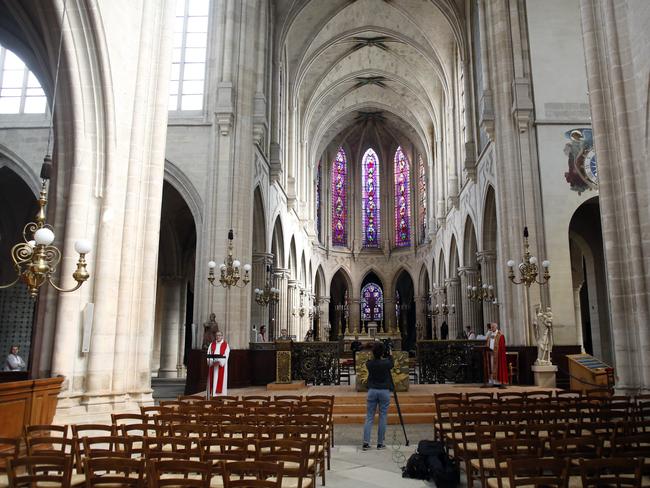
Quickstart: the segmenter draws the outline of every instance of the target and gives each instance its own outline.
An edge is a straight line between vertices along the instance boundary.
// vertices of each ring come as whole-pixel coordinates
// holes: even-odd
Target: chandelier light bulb
[[[243,267],[243,268],[245,272],[249,272],[251,269],[251,265],[249,264],[245,264]]]
[[[509,268],[511,268],[515,266],[515,261],[511,259],[506,262],[508,263],[506,263]]]
[[[551,263],[550,262],[549,260],[546,260],[542,261],[542,266],[545,268],[549,268]]]
[[[209,261],[208,264],[209,269],[213,269],[216,268],[216,262],[214,261]]]
[[[85,239],[80,239],[76,241],[74,246],[75,250],[78,254],[88,254],[92,251],[92,247],[91,242]]]
[[[530,263],[534,265],[537,265],[538,261],[538,260],[535,256],[531,256],[529,260]]]
[[[43,245],[48,246],[53,242],[55,237],[53,231],[46,227],[44,227],[37,230],[34,234],[34,239],[37,245]]]
[[[494,290],[494,286],[493,285],[489,285],[488,288],[490,291]]]
[[[226,265],[222,263],[219,268],[220,268],[220,271],[225,271],[227,267],[226,266]]]
[[[483,284],[482,287],[484,289],[488,289],[488,285],[487,284]]]
[[[241,265],[240,261],[239,260],[235,260],[234,262],[233,260],[233,266],[235,269],[239,269]]]
[[[467,291],[472,290],[472,286],[471,285],[467,285],[467,290],[469,290]]]

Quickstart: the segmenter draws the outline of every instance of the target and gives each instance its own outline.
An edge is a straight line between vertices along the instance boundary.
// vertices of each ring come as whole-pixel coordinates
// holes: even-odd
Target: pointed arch
[[[496,251],[497,247],[497,222],[496,199],[494,188],[489,184],[485,195],[483,216],[482,235],[482,250],[487,251]]]
[[[472,267],[476,265],[477,261],[477,257],[476,255],[478,248],[475,228],[471,218],[468,214],[465,224],[463,238],[463,262],[464,266]]]
[[[290,241],[289,256],[289,265],[290,275],[291,279],[297,280],[299,271],[298,266],[296,245],[295,236],[292,236]]]
[[[443,250],[441,249],[439,254],[438,263],[438,285],[443,287],[446,277],[447,279],[447,275],[446,268],[447,270],[446,262]]]
[[[253,218],[252,241],[252,249],[253,253],[262,253],[266,252],[266,221],[265,212],[261,190],[259,186],[256,186],[253,195]]]
[[[460,263],[457,243],[455,235],[452,235],[449,250],[448,279],[452,277],[457,276],[458,272],[458,268]]]
[[[285,258],[285,249],[284,236],[281,218],[278,216],[275,221],[272,238],[271,251],[273,255],[274,265],[277,268],[285,268],[287,265]]]

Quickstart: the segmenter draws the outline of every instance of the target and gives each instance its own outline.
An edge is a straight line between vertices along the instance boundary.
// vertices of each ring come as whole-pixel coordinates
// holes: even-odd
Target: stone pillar
[[[178,343],[183,315],[181,307],[182,281],[179,277],[164,277],[161,279],[164,289],[164,305],[162,317],[160,368],[158,372],[158,378],[166,378],[177,377],[177,373],[178,353],[179,347]]]
[[[382,331],[391,335],[398,335],[399,332],[395,310],[395,298],[388,298],[384,297],[384,322]]]
[[[348,328],[346,331],[346,335],[354,336],[356,334],[360,333],[361,322],[360,303],[360,296],[354,296],[349,299],[348,310],[349,308],[348,319]]]
[[[449,339],[456,339],[462,331],[463,318],[462,299],[460,283],[460,279],[458,277],[454,277],[447,280],[446,281],[448,292],[448,296],[449,314],[448,318],[449,334]],[[455,309],[454,313],[451,312]]]
[[[275,329],[273,337],[278,338],[282,329],[288,329],[288,317],[287,310],[289,301],[288,284],[287,279],[289,275],[289,269],[275,268],[273,271],[276,278],[276,286],[279,290],[279,301],[275,306],[274,314],[275,324]]]
[[[462,267],[458,269],[461,282],[460,288],[462,297],[463,321],[463,327],[470,326],[473,331],[482,330],[483,327],[481,317],[482,301],[470,300],[468,294],[469,292],[468,287],[478,287],[478,270],[473,267]]]
[[[493,292],[498,304],[499,299],[497,287],[496,256],[496,252],[491,250],[490,250],[477,253],[478,262],[480,263],[483,283],[493,287]],[[483,324],[481,324],[481,330],[485,331],[485,323],[498,322],[499,314],[498,305],[490,301],[483,301]],[[478,334],[478,330],[474,331]]]
[[[328,296],[318,297],[318,302],[320,310],[320,316],[317,318],[319,330],[319,334],[321,341],[328,341],[329,337],[326,330],[329,325],[329,309],[330,297]]]
[[[255,302],[255,295],[254,290],[258,288],[263,290],[267,282],[267,266],[272,265],[272,254],[264,253],[253,253],[252,258],[252,273],[250,287],[251,285],[251,326],[255,325],[258,332],[261,325],[266,325],[268,318],[268,308],[260,305]],[[272,282],[270,286],[275,286]],[[266,329],[269,329],[268,324]]]
[[[298,305],[297,295],[298,291],[298,281],[293,279],[289,279],[287,283],[287,298],[288,296],[286,313],[287,319],[287,328],[289,336],[296,335],[296,339],[299,340],[303,338],[297,336],[298,333],[295,318],[293,314],[294,310]]]
[[[576,327],[576,334],[577,342],[581,349],[581,353],[585,353],[584,344],[583,332],[582,327],[582,318],[581,309],[580,294],[583,283],[577,284],[579,285],[573,287],[574,316]]]

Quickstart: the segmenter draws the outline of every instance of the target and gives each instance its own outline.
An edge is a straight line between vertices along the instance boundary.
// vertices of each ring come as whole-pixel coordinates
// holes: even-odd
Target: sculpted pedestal
[[[549,388],[556,388],[556,374],[558,369],[557,366],[551,364],[549,365],[539,365],[533,364],[531,368],[534,374],[535,386]]]

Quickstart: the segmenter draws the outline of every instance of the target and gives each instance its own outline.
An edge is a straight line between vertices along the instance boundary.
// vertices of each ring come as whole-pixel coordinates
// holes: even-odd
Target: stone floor
[[[402,469],[410,455],[414,453],[420,440],[425,439],[432,439],[432,426],[419,424],[406,425],[407,435],[409,439],[409,446],[404,446],[404,435],[400,425],[388,426],[385,441],[388,446],[386,450],[379,451],[375,449],[377,428],[373,426],[372,439],[372,449],[368,451],[361,451],[363,425],[345,425],[335,426],[335,446],[332,452],[331,470],[326,473],[326,488],[360,488],[381,487],[390,488],[413,487],[435,487],[435,483],[402,478]],[[461,472],[461,486],[466,486],[466,479]]]

